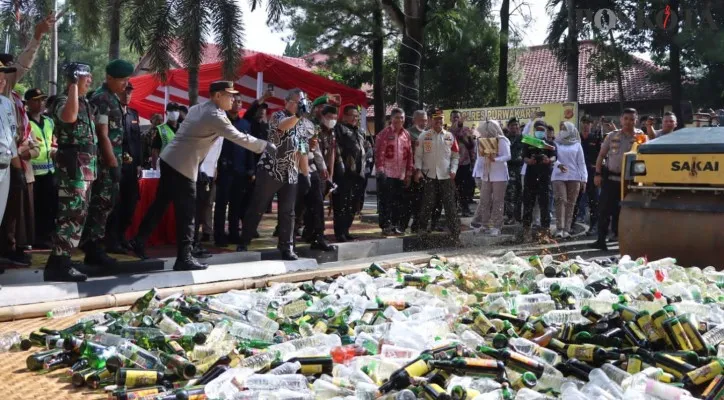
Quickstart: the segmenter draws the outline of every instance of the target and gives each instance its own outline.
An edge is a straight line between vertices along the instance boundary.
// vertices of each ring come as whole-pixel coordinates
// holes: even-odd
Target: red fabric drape
[[[261,53],[246,56],[237,74],[239,77],[248,76],[255,80],[258,72],[264,72],[264,82],[273,84],[279,88],[287,90],[294,88],[300,88],[306,92],[310,100],[327,93],[339,93],[345,103],[350,103],[367,107],[367,98],[364,92],[335,82],[313,73],[293,66],[280,59]],[[135,89],[130,106],[137,110],[141,116],[147,119],[154,113],[163,113],[164,109],[163,103],[164,93],[161,88],[165,85],[152,75],[138,76],[130,79]],[[211,82],[221,79],[222,75],[222,63],[202,65],[199,72],[199,96],[208,97],[208,87]],[[169,71],[166,85],[184,92],[188,92],[188,72],[183,69]],[[241,91],[243,95],[252,98],[256,97],[256,90],[237,84],[236,89]],[[275,108],[280,108],[283,104],[283,99],[273,98],[268,101]],[[188,105],[188,99],[171,94],[171,100]],[[245,102],[244,107],[248,107],[249,103]],[[155,101],[152,96],[156,97]]]

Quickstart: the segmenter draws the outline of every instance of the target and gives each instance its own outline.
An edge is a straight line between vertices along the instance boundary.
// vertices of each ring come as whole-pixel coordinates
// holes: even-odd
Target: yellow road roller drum
[[[673,256],[681,265],[705,267],[711,265],[724,270],[724,127],[707,128],[685,128],[635,147],[624,159],[622,171],[622,198],[619,222],[619,241],[621,254],[654,259]]]

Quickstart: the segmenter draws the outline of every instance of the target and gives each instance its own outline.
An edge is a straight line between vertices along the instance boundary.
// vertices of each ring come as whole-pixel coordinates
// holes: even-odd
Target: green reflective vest
[[[171,127],[167,124],[162,124],[157,127],[162,143],[161,147],[161,151],[171,142],[175,135],[175,133]]]
[[[54,173],[55,169],[53,160],[51,156],[52,150],[54,123],[49,117],[41,116],[43,123],[43,128],[41,129],[39,125],[30,118],[30,124],[34,140],[38,144],[39,156],[31,160],[34,176],[41,176],[50,173]]]

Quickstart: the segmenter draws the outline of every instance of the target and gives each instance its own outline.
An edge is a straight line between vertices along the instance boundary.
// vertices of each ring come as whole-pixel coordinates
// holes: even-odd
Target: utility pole
[[[49,61],[49,89],[48,91],[49,95],[57,95],[57,67],[58,59],[57,61],[58,53],[58,27],[59,21],[56,22],[51,29],[51,45]],[[57,0],[52,0],[51,6],[55,15],[58,11],[57,4]]]

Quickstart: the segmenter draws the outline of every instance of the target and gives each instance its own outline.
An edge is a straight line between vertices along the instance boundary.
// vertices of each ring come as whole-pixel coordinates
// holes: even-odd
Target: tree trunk
[[[110,37],[108,54],[109,56],[109,60],[112,60],[120,58],[120,36],[121,14],[121,0],[109,0],[109,23]]]
[[[188,92],[189,100],[189,106],[196,105],[198,101],[199,87],[198,88],[199,82],[199,66],[188,66],[189,82]]]
[[[579,61],[579,49],[577,35],[577,25],[575,7],[575,0],[566,0],[567,4],[567,19],[568,25],[567,48],[567,85],[568,93],[567,100],[570,102],[578,102],[578,83]]]
[[[510,0],[502,0],[500,12],[501,26],[499,44],[499,63],[497,97],[497,106],[505,106],[507,103],[508,81],[508,52],[509,26]]]
[[[681,68],[681,51],[679,46],[676,42],[676,38],[678,33],[678,26],[675,26],[671,32],[669,37],[670,41],[669,58],[670,80],[672,101],[672,108],[674,113],[677,117],[677,129],[685,126],[685,121],[682,114],[682,92],[681,77],[682,73]],[[670,4],[672,10],[675,15],[679,15],[679,0],[672,0]]]
[[[617,49],[615,39],[613,34],[613,30],[609,30],[609,37],[611,41],[611,50],[613,55],[613,59],[615,64],[615,72],[616,76],[621,114],[622,114],[625,107],[625,96],[623,86],[623,81],[621,64],[619,59],[617,56]]]
[[[426,1],[412,0],[404,0],[404,26],[402,30],[403,38],[398,57],[398,80],[397,103],[404,110],[406,115],[410,116],[421,106],[420,87],[420,72],[424,38],[425,16]]]
[[[58,55],[58,22],[51,27],[50,38],[49,70],[49,89],[48,91],[49,95],[56,95],[58,92],[57,73]],[[54,13],[57,13],[57,0],[52,0],[51,7]]]
[[[382,9],[378,7],[373,11],[374,15],[375,29],[377,37],[372,43],[373,69],[373,86],[374,108],[374,118],[375,134],[384,128],[385,111],[385,105],[383,91],[383,79],[384,75],[383,66],[383,60],[384,41],[382,35],[382,28],[383,22]]]

